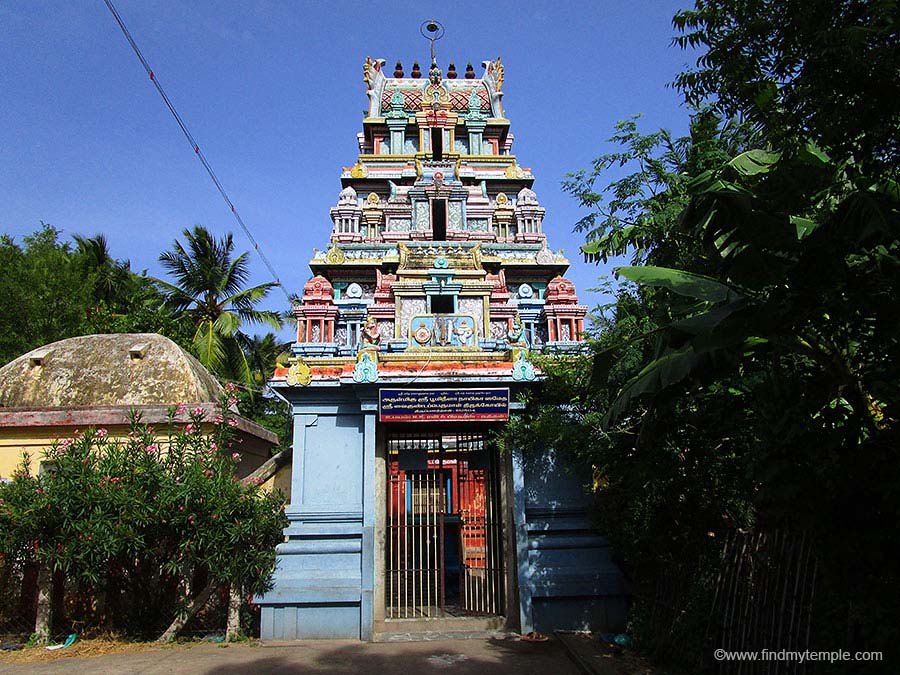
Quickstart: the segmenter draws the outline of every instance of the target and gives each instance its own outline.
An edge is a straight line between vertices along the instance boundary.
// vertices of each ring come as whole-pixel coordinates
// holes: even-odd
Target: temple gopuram
[[[624,622],[627,589],[603,539],[590,529],[588,500],[577,472],[564,471],[550,447],[538,458],[497,449],[492,432],[522,410],[518,394],[541,380],[533,355],[581,350],[586,310],[565,274],[570,262],[549,245],[531,170],[519,164],[502,104],[504,69],[500,59],[484,62],[480,77],[470,63],[460,76],[452,63],[444,73],[434,61],[426,74],[415,63],[408,77],[399,61],[390,73],[382,59],[366,59],[363,72],[369,107],[357,139],[359,153],[353,166],[343,168],[337,201],[330,211],[333,229],[325,250],[313,249],[310,277],[294,310],[298,326],[290,367],[277,369],[270,384],[293,409],[293,457],[289,519],[271,591],[260,597],[262,639],[346,638],[377,639],[396,633],[493,630],[616,629]]]

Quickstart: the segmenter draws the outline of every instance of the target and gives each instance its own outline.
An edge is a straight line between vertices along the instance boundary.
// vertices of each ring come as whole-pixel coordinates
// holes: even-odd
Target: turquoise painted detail
[[[512,375],[514,380],[519,381],[533,381],[536,376],[534,365],[527,359],[526,353],[523,349],[516,356],[513,366]]]
[[[449,263],[448,259],[442,256],[440,256],[435,259],[434,264],[435,268],[440,269],[446,269],[449,267]]]
[[[377,363],[371,359],[369,353],[364,352],[354,368],[353,377],[354,381],[358,383],[373,383],[377,381],[378,377]]]
[[[408,116],[404,109],[404,98],[401,92],[398,89],[393,95],[390,102],[390,109],[384,116],[388,119],[404,119]]]
[[[481,103],[476,91],[473,89],[468,102],[468,111],[465,117],[470,120],[477,121],[486,119],[486,116],[480,111]]]

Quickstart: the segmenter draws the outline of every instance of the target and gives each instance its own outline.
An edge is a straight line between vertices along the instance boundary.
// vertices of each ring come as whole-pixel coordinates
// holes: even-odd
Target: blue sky
[[[564,248],[573,264],[569,274],[585,303],[594,306],[601,296],[587,292],[608,269],[583,263],[577,251],[582,238],[571,229],[583,212],[559,186],[567,172],[587,167],[593,158],[611,148],[605,143],[616,121],[641,112],[645,132],[662,126],[683,134],[688,118],[677,93],[666,85],[694,58],[671,45],[671,16],[689,1],[525,2],[302,2],[232,1],[160,2],[117,0],[119,12],[289,291],[299,291],[310,275],[307,263],[313,247],[325,247],[331,227],[328,211],[338,198],[340,166],[352,166],[366,99],[361,67],[366,56],[385,58],[391,67],[399,57],[408,73],[414,59],[427,66],[429,45],[419,32],[421,21],[434,16],[447,30],[436,49],[441,68],[453,60],[461,72],[471,60],[481,75],[480,61],[500,56],[505,65],[504,106],[516,138],[514,153],[536,174],[535,190],[548,211],[544,223],[552,248]],[[220,234],[233,230],[239,251],[251,249],[134,56],[102,0],[65,1],[14,0],[0,4],[0,130],[0,230],[17,238],[34,231],[43,219],[69,235],[106,233],[115,257],[130,259],[134,269],[162,275],[157,258],[185,228],[199,223]],[[253,282],[268,280],[263,264],[253,258]],[[283,296],[274,293],[269,306],[283,308]]]

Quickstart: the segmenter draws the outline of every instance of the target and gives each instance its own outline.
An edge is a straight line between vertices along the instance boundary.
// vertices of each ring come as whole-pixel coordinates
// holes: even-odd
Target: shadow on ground
[[[301,645],[264,647],[254,651],[253,655],[241,654],[239,658],[219,660],[202,672],[211,673],[251,671],[255,673],[345,673],[350,672],[415,674],[425,672],[449,672],[463,674],[484,675],[488,673],[543,673],[564,675],[579,672],[560,645],[554,641],[536,644],[524,643],[513,640],[490,639],[446,642],[417,642],[368,644],[360,643],[335,645],[331,648],[323,647],[319,642],[313,650]]]

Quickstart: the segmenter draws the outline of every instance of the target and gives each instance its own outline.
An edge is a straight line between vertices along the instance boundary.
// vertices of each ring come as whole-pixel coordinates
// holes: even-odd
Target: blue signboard
[[[469,421],[496,421],[507,420],[509,416],[509,388],[482,388],[480,389],[380,389],[379,394],[379,419],[383,422]]]

